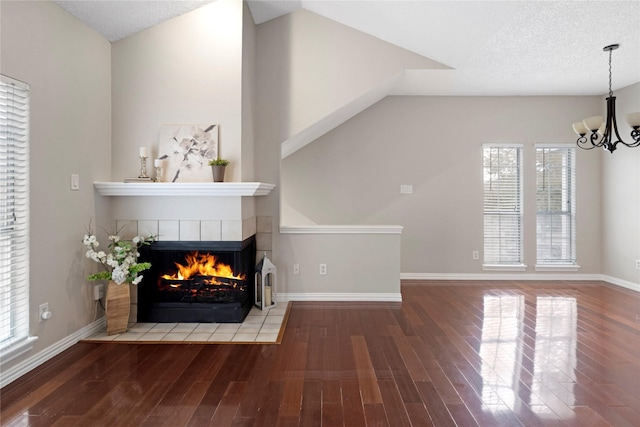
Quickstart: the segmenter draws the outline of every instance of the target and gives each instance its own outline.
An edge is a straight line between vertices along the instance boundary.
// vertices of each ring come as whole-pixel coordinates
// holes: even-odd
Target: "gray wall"
[[[317,224],[398,224],[404,226],[402,241],[402,273],[482,273],[482,259],[472,260],[472,250],[483,250],[482,183],[482,143],[511,142],[525,144],[524,235],[527,272],[533,273],[535,264],[535,143],[574,143],[575,137],[569,125],[578,118],[599,114],[602,106],[600,97],[388,97],[281,162],[281,190],[283,203]],[[579,150],[577,160],[577,250],[580,273],[601,273],[600,198],[599,174],[601,153]],[[400,184],[413,184],[414,194],[400,194]],[[296,219],[283,217],[283,224],[294,225]]]
[[[294,13],[260,24],[256,29],[256,177],[261,181],[280,183],[281,143],[305,130],[353,101],[386,84],[392,78],[406,69],[441,69],[445,66],[300,8]],[[375,248],[367,238],[356,238],[352,235],[328,238],[322,236],[273,233],[274,263],[283,271],[283,294],[337,292],[327,288],[318,274],[318,263],[331,259],[328,279],[341,282],[339,292],[346,293],[353,291],[362,293],[361,283],[357,283],[357,271],[347,268],[352,263],[364,265],[384,253],[384,237],[377,236]],[[256,204],[259,216],[273,216],[275,224],[280,224],[280,186],[268,195],[257,199]],[[386,269],[395,272],[393,282],[382,275],[372,285],[378,293],[392,293],[398,290],[399,259],[393,258]],[[301,275],[294,277],[291,273],[294,261],[301,265]],[[330,241],[343,243],[331,245],[317,244],[318,251],[306,250],[320,242]],[[386,268],[376,261],[375,268]]]
[[[186,14],[162,23],[114,43],[112,51],[113,99],[113,153],[112,180],[119,181],[126,177],[137,176],[139,171],[138,147],[146,145],[153,155],[157,154],[158,135],[161,125],[178,124],[208,124],[215,123],[220,125],[220,155],[231,161],[225,175],[226,181],[241,181],[243,176],[242,159],[242,90],[243,4],[238,0],[219,0]],[[249,170],[254,167],[249,159]]]
[[[110,179],[111,151],[111,44],[101,36],[89,29],[51,1],[1,1],[1,72],[31,85],[30,181],[30,334],[39,337],[32,351],[2,366],[3,370],[68,336],[93,321],[95,305],[91,287],[86,280],[86,260],[81,240],[87,226],[92,219],[95,227],[96,215],[92,182]],[[38,306],[47,301],[54,317],[42,323],[38,322]],[[70,191],[70,176],[73,172],[80,174],[80,191]]]
[[[603,239],[602,253],[604,262],[603,269],[604,274],[634,283],[640,284],[640,270],[635,269],[635,260],[640,258],[640,148],[627,148],[618,143],[618,149],[612,154],[602,152],[597,154],[603,157],[602,179],[603,217],[602,227]],[[632,141],[630,135],[631,128],[627,124],[624,118],[627,113],[640,111],[640,82],[615,92],[616,99],[617,121],[621,137],[627,144]]]
[[[300,8],[293,13],[264,23],[256,27],[256,118],[255,122],[256,138],[256,178],[264,182],[279,183],[281,143],[327,116],[407,68],[447,68],[440,64]],[[274,216],[279,224],[279,188],[275,189],[268,197],[260,199],[258,203],[264,215]]]
[[[255,57],[256,41],[255,39],[256,27],[247,4],[243,1],[242,51],[242,93],[241,100],[242,104],[241,115],[242,120],[241,137],[241,162],[242,166],[241,181],[249,182],[254,181],[254,158],[255,154],[254,125],[255,87],[256,80],[255,71]]]

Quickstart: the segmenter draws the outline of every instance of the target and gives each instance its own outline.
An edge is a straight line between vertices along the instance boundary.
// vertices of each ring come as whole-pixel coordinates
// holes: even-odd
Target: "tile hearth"
[[[107,335],[106,329],[82,341],[87,342],[149,343],[279,343],[286,326],[289,304],[285,303],[274,308],[261,310],[254,306],[242,323],[135,323],[130,325],[127,332],[121,334]]]

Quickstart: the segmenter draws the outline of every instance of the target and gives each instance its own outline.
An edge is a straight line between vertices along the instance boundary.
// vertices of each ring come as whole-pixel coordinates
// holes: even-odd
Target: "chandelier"
[[[609,95],[606,99],[607,105],[607,116],[604,122],[602,116],[596,116],[587,118],[580,122],[573,123],[573,129],[580,137],[576,140],[578,147],[585,149],[592,149],[596,147],[601,147],[613,153],[618,143],[623,144],[628,147],[636,147],[640,146],[640,112],[635,112],[627,114],[626,119],[630,127],[632,127],[631,136],[634,142],[628,143],[623,141],[619,134],[615,114],[615,102],[616,98],[613,94],[612,89],[611,59],[612,55],[612,51],[618,48],[620,44],[613,44],[603,48],[603,51],[609,52]],[[590,132],[589,138],[586,136]],[[618,139],[614,141],[614,136]]]

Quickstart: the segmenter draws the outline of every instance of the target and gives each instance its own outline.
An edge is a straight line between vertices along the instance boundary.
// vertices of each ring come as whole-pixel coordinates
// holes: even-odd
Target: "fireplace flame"
[[[173,263],[177,266],[178,271],[172,275],[166,274],[160,277],[170,280],[186,280],[198,276],[212,276],[230,278],[244,280],[244,275],[235,276],[230,266],[223,263],[219,263],[214,255],[208,254],[201,254],[198,252],[193,252],[184,256],[188,265],[184,266],[178,263]]]

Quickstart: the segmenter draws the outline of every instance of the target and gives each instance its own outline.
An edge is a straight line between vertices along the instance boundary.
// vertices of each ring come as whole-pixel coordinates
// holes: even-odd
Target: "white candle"
[[[265,287],[265,306],[268,306],[272,305],[272,291],[270,286],[266,286],[268,287]]]
[[[142,157],[148,157],[147,154],[147,147],[140,147],[139,150],[139,156]]]
[[[160,159],[155,159],[154,162],[154,166],[157,168],[162,166],[162,160]]]

